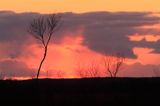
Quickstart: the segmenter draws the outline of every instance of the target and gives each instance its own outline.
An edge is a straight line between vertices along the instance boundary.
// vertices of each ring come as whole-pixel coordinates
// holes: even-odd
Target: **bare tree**
[[[52,72],[51,75],[53,77],[60,79],[61,78],[65,78],[66,73],[65,72],[65,71],[58,69],[59,70],[54,70],[54,71],[53,73],[51,69],[50,71]]]
[[[121,67],[125,60],[125,57],[122,55],[118,53],[118,55],[117,53],[114,57],[113,55],[111,56],[105,55],[104,59],[102,60],[104,60],[104,64],[105,72],[107,75],[108,73],[110,77],[117,77],[118,72],[119,72]]]
[[[65,74],[65,72],[61,70],[58,70],[56,73],[57,78],[64,78]]]
[[[39,66],[37,75],[37,79],[39,78],[39,74],[44,61],[46,58],[48,50],[48,46],[51,39],[53,35],[53,34],[57,28],[57,26],[60,20],[60,17],[56,15],[58,14],[53,14],[51,15],[50,15],[47,17],[42,16],[36,19],[35,19],[30,23],[29,28],[29,33],[35,37],[38,41],[40,41],[44,49],[44,54]]]
[[[92,61],[88,66],[85,66],[79,63],[77,66],[76,71],[79,77],[83,78],[88,77],[93,77],[91,78],[96,77],[100,77],[100,75],[99,64],[96,63]]]
[[[100,77],[100,68],[98,63],[92,62],[89,66],[88,71],[88,75],[91,77]]]
[[[77,62],[79,63],[77,64],[75,70],[77,75],[82,78],[88,77],[88,74],[84,65],[85,64],[80,63],[82,62]]]

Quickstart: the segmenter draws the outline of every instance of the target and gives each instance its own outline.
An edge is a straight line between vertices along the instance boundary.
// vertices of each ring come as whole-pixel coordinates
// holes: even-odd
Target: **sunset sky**
[[[37,0],[39,1],[35,0],[5,0],[0,2],[0,9],[3,10],[12,10],[18,12],[32,12],[30,11],[45,13],[52,13],[53,11],[60,12],[66,12],[70,11],[79,13],[82,12],[101,11],[150,11],[159,12],[160,10],[159,6],[160,2],[159,0],[120,0]]]
[[[30,21],[36,17],[50,13],[61,13],[63,23],[60,29],[54,35],[54,37],[50,43],[49,48],[48,55],[42,68],[41,76],[46,77],[63,77],[72,78],[79,77],[77,74],[77,69],[79,64],[83,65],[84,70],[90,66],[93,62],[100,65],[101,76],[104,76],[102,67],[104,54],[112,54],[119,52],[126,56],[126,60],[118,76],[123,77],[149,77],[158,76],[154,69],[160,70],[160,4],[160,0],[5,0],[0,2],[0,73],[0,77],[17,77],[22,78],[35,76],[38,66],[43,54],[43,47],[27,32],[27,28]]]

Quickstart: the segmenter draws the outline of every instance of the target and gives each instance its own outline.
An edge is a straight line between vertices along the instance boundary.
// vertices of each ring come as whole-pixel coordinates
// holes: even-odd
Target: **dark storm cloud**
[[[13,41],[18,40],[18,42],[22,42],[26,39],[27,29],[28,22],[29,22],[34,18],[38,15],[37,14],[31,13],[23,13],[19,14],[13,13],[12,14],[9,12],[3,12],[1,13],[0,11],[0,33],[1,31],[0,36],[0,41]]]
[[[150,47],[155,49],[155,51],[160,51],[160,48],[157,47],[157,44],[153,44],[149,42],[139,42],[138,44],[132,41],[129,40],[128,36],[137,33],[145,35],[146,34],[156,34],[160,33],[160,31],[156,29],[147,29],[139,28],[139,27],[147,25],[151,25],[159,23],[160,19],[159,17],[151,16],[150,14],[152,13],[142,12],[113,12],[115,13],[109,12],[94,12],[90,13],[77,14],[71,13],[61,13],[62,17],[62,24],[60,29],[55,33],[56,41],[53,41],[53,43],[60,43],[61,39],[66,35],[67,37],[66,32],[74,33],[70,35],[72,36],[76,36],[76,33],[79,28],[83,26],[84,30],[83,34],[84,40],[82,44],[86,46],[90,49],[99,53],[103,53],[112,54],[119,52],[124,54],[127,57],[132,58],[136,58],[136,55],[133,53],[132,48],[137,46],[138,45],[138,47]],[[27,29],[28,23],[34,18],[39,16],[41,14],[35,13],[15,13],[10,11],[4,12],[6,11],[2,11],[1,13],[0,11],[0,42],[7,42],[13,45],[9,48],[15,48],[14,51],[9,51],[8,56],[15,58],[22,54],[24,50],[26,45],[29,45],[28,40],[30,36],[28,36]]]
[[[136,47],[142,47],[146,48],[150,48],[154,49],[150,52],[153,53],[158,53],[159,55],[160,51],[160,40],[159,40],[155,42],[156,41],[152,41],[148,42],[146,39],[142,39],[141,41],[134,42],[134,45],[136,45]]]
[[[25,46],[28,45],[28,41],[30,36],[28,36],[27,30],[28,24],[32,19],[38,16],[39,16],[39,14],[33,13],[24,13],[18,14],[11,11],[1,11],[0,14],[0,41],[1,45],[7,46],[5,44],[9,45],[5,51],[3,51],[8,57],[15,58],[22,55],[24,50]]]
[[[83,36],[84,34],[84,40],[83,45],[84,45],[93,50],[99,53],[103,53],[114,54],[118,52],[122,53],[127,57],[132,58],[136,58],[132,50],[132,48],[136,46],[134,42],[130,41],[129,42],[128,36],[137,33],[145,35],[146,34],[156,34],[160,33],[160,31],[155,29],[148,29],[140,28],[141,26],[150,25],[156,24],[159,23],[160,19],[159,17],[156,17],[148,16],[152,13],[142,13],[130,12],[132,13],[124,12],[111,13],[107,12],[96,12],[94,13],[74,14],[68,14],[64,15],[64,25],[62,29],[63,31],[67,31],[74,32],[79,26],[83,26],[85,30]],[[149,42],[146,44],[150,46]]]

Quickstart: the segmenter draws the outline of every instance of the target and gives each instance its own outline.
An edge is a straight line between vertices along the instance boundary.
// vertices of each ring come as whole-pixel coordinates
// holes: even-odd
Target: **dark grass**
[[[8,80],[4,81],[0,81],[0,104],[2,103],[6,104],[2,106],[5,106],[9,104],[15,105],[19,105],[24,106],[22,105],[33,106],[58,106],[63,105],[68,106],[72,105],[77,106],[84,106],[86,105],[91,106],[95,105],[100,106],[104,105],[107,106],[113,105],[117,106],[126,105],[130,106],[133,105],[137,106],[148,105],[153,106],[159,104],[160,106],[160,78],[97,78],[91,79],[44,79],[36,80],[14,81]]]

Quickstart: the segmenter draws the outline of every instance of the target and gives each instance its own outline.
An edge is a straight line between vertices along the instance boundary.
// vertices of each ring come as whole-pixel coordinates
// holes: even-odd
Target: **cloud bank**
[[[113,13],[109,12],[93,12],[91,13],[76,14],[72,13],[61,13],[62,17],[62,23],[61,27],[59,31],[55,33],[56,41],[53,41],[53,43],[60,43],[61,40],[66,36],[71,36],[66,34],[66,33],[70,32],[72,36],[76,36],[76,31],[80,29],[78,28],[83,28],[83,36],[84,40],[82,44],[90,49],[99,53],[103,53],[112,54],[119,52],[124,53],[126,57],[132,58],[136,58],[136,56],[133,52],[132,48],[137,47],[135,46],[142,47],[150,47],[156,50],[154,51],[160,51],[158,47],[155,45],[159,45],[159,41],[155,42],[155,44],[147,42],[142,41],[137,44],[132,41],[129,40],[128,36],[130,36],[136,33],[144,35],[153,34],[151,35],[159,34],[160,32],[159,30],[155,29],[151,29],[139,28],[142,26],[147,26],[156,24],[160,22],[160,17],[153,16],[149,15],[152,13],[142,12],[137,13],[135,12],[117,12]],[[11,51],[11,53],[8,53],[8,56],[15,57],[21,55],[24,47],[25,45],[29,45],[29,39],[32,37],[28,35],[27,31],[27,27],[29,23],[32,19],[45,14],[31,13],[21,13],[7,12],[4,11],[0,12],[0,41],[3,43],[8,43],[12,45],[10,48],[15,48],[16,50],[15,52]]]

